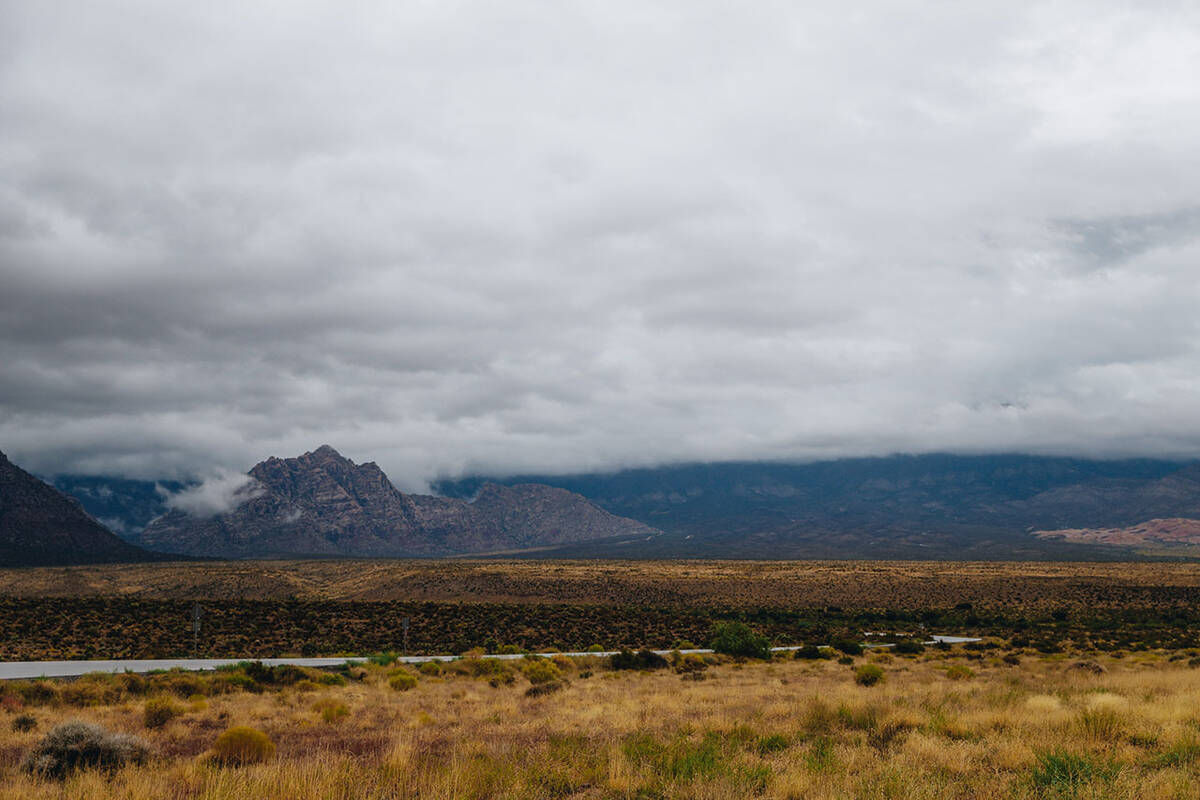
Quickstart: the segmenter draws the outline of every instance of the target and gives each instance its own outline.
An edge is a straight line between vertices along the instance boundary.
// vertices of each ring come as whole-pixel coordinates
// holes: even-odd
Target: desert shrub
[[[129,672],[114,675],[114,683],[124,692],[131,695],[143,695],[149,690],[150,682],[146,677],[137,673]]]
[[[456,671],[460,670],[473,677],[494,676],[511,673],[505,662],[497,659],[466,658],[453,663]]]
[[[954,664],[946,669],[946,677],[952,680],[968,680],[974,678],[975,674],[970,668],[962,664]]]
[[[682,651],[699,649],[697,645],[690,640],[684,639],[679,639],[674,642],[671,648],[673,650]]]
[[[91,768],[112,769],[145,761],[149,755],[149,748],[142,740],[130,735],[110,733],[99,725],[78,721],[70,721],[54,727],[22,761],[22,770],[48,778],[64,778],[75,770]]]
[[[561,672],[550,660],[539,659],[527,662],[521,670],[530,683],[534,685],[544,684],[557,681],[561,678]]]
[[[852,639],[841,638],[833,640],[832,645],[834,649],[846,655],[853,656],[861,655],[863,651],[863,646],[858,642]]]
[[[162,727],[170,721],[184,713],[184,709],[165,694],[147,699],[143,709],[143,722],[146,728],[153,729]]]
[[[156,691],[163,691],[171,693],[180,698],[186,698],[196,694],[208,694],[213,692],[212,681],[208,678],[195,673],[181,670],[172,670],[164,674],[153,676],[150,680],[147,690],[152,687]]]
[[[203,695],[197,694],[187,698],[190,710],[194,712],[204,711],[208,706],[207,700]]]
[[[553,680],[532,685],[526,690],[525,695],[532,697],[541,696],[559,691],[567,686],[566,681],[560,680]]]
[[[493,688],[497,688],[501,686],[510,685],[515,682],[515,675],[510,672],[505,672],[491,676],[488,681],[489,685]]]
[[[327,723],[333,723],[348,715],[349,711],[348,707],[344,704],[337,701],[336,699],[327,697],[319,700],[313,705],[313,710],[320,714],[323,721]]]
[[[336,672],[331,672],[323,670],[316,670],[311,679],[320,685],[327,686],[345,686],[349,683],[347,676]]]
[[[605,652],[606,648],[599,644],[594,644],[589,646],[585,651],[591,653]]]
[[[710,646],[715,652],[733,656],[766,659],[770,658],[770,642],[766,637],[756,633],[746,624],[739,622],[721,622],[714,627],[712,640]]]
[[[430,661],[421,664],[418,671],[423,675],[432,676],[438,676],[442,674],[443,668],[439,662],[434,661]]]
[[[404,670],[400,670],[393,673],[390,677],[388,683],[389,687],[397,691],[407,691],[416,687],[418,683],[416,676]]]
[[[874,664],[865,664],[860,666],[855,670],[854,677],[856,683],[862,686],[872,686],[880,682],[884,679],[884,673],[882,669]]]
[[[497,654],[514,655],[527,653],[528,652],[519,646],[510,644],[505,644],[496,649]]]
[[[565,672],[573,671],[575,667],[574,662],[567,656],[559,654],[555,654],[550,660],[560,671]]]
[[[15,717],[12,721],[11,726],[11,730],[15,732],[27,732],[35,729],[38,725],[36,718],[28,714],[22,714]]]
[[[794,653],[794,659],[808,660],[827,659],[832,657],[830,652],[821,648],[816,645],[809,644],[799,647]]]
[[[25,705],[52,705],[59,702],[59,691],[56,685],[48,681],[42,680],[32,681],[15,681],[10,684],[10,688],[21,700]]]
[[[921,642],[914,639],[903,639],[895,643],[894,652],[903,655],[913,655],[925,652],[925,647]]]
[[[623,650],[609,658],[609,667],[614,670],[643,670],[664,668],[668,666],[667,659],[649,650],[644,649],[635,653],[628,650]]]
[[[675,662],[674,667],[675,672],[682,674],[693,674],[700,673],[708,668],[708,664],[703,658],[696,654],[681,655]]]
[[[1012,653],[1008,653],[1002,657],[1002,661],[1006,664],[1012,666],[1016,666],[1020,665],[1021,661],[1019,656]]]
[[[16,713],[24,709],[25,705],[21,698],[13,694],[4,694],[0,696],[0,711],[7,713]]]
[[[241,672],[232,672],[219,675],[214,679],[213,691],[217,693],[239,690],[251,693],[260,693],[264,690],[259,683],[247,675]]]
[[[397,653],[393,652],[383,652],[368,656],[367,661],[372,664],[383,667],[391,666],[396,661]]]
[[[275,751],[275,745],[265,733],[246,726],[237,726],[226,731],[217,738],[213,746],[213,759],[220,764],[231,766],[238,766],[263,762],[273,758]]]
[[[853,657],[848,655],[844,655],[838,658],[837,663],[841,665],[853,665],[854,661]]]

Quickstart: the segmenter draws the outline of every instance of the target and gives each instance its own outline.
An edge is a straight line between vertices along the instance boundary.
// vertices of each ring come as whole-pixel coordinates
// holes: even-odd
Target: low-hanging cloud
[[[171,510],[178,510],[193,516],[211,517],[231,511],[246,502],[263,493],[263,486],[251,476],[230,471],[224,471],[210,476],[197,485],[173,493],[162,491],[164,504]]]
[[[740,5],[728,2],[565,4],[239,3],[235,11],[198,4],[99,0],[64,13],[53,3],[7,4],[0,23],[0,447],[30,469],[160,478],[244,470],[267,455],[294,456],[326,441],[357,460],[375,460],[405,489],[460,471],[560,471],[707,459],[805,459],[911,451],[1020,451],[1097,456],[1200,457],[1200,211],[1199,9],[1180,3],[1056,2],[951,4],[924,15],[889,3]]]

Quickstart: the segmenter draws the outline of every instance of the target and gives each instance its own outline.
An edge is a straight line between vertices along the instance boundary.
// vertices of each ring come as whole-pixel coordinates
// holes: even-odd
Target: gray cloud
[[[263,488],[255,479],[248,475],[232,471],[222,471],[212,475],[197,485],[172,493],[160,489],[165,505],[172,510],[178,510],[194,516],[213,516],[230,511],[262,493]]]
[[[969,3],[922,17],[884,3],[860,7],[686,3],[671,7],[520,4],[240,4],[236,12],[190,4],[105,0],[63,12],[52,4],[9,5],[0,15],[0,443],[30,469],[164,477],[243,469],[267,455],[292,456],[328,441],[358,460],[373,459],[406,488],[457,470],[571,470],[688,459],[811,458],[908,450],[1015,450],[1093,455],[1200,456],[1198,262],[1199,13],[1174,3]]]

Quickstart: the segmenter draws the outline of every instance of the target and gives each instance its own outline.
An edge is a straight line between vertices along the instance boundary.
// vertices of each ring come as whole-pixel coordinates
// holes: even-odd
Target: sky
[[[1183,2],[665,2],[197,2],[92,0],[86,3],[0,2],[0,449],[28,470],[158,478],[215,475],[330,444],[357,461],[375,460],[401,488],[419,488],[436,475],[597,470],[685,461],[816,458],[931,451],[1192,458],[1200,452],[1200,5]]]

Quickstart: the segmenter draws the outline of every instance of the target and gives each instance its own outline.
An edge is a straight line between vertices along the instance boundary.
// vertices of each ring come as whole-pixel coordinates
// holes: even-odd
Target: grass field
[[[176,657],[190,652],[190,611],[197,598],[205,611],[200,655],[246,657],[372,653],[400,649],[402,619],[411,618],[410,652],[462,653],[473,648],[537,650],[705,645],[716,624],[742,621],[777,644],[809,645],[870,639],[869,631],[918,640],[931,633],[978,634],[985,642],[947,649],[763,661],[692,657],[652,670],[617,670],[605,659],[497,662],[467,657],[446,668],[402,668],[384,658],[337,674],[248,666],[214,673],[106,676],[0,684],[0,799],[17,798],[563,798],[646,800],[673,798],[1196,798],[1200,776],[1200,571],[1194,565],[683,562],[271,562],[7,570],[0,572],[0,658]],[[112,770],[78,770],[61,781],[23,771],[21,762],[56,725],[78,719],[143,740],[121,746],[146,758]],[[223,733],[244,725],[267,736],[262,763],[230,762]]]
[[[418,674],[410,691],[392,689],[396,667],[375,665],[350,673],[343,686],[290,677],[290,684],[247,686],[246,681],[166,675],[114,690],[118,678],[86,679],[20,700],[11,686],[0,700],[0,798],[349,798],[854,798],[1195,797],[1200,756],[1200,675],[1194,653],[1151,652],[1117,658],[1080,653],[1045,655],[1001,649],[862,656],[849,665],[826,660],[731,661],[639,672],[612,672],[598,659],[559,663],[554,692],[536,696],[520,662],[499,673],[468,660],[438,674]],[[143,738],[151,748],[148,762],[114,771],[80,771],[62,782],[32,777],[19,769],[20,760],[54,724],[70,719],[86,719]],[[270,736],[276,753],[263,763],[228,767],[214,760],[214,741],[231,726],[249,726]],[[169,697],[170,714],[147,729],[147,698]],[[877,665],[884,678],[870,686],[855,681],[856,669]],[[11,722],[24,714],[36,720],[36,729],[15,733]]]
[[[1029,611],[1063,608],[1122,608],[1131,606],[1180,605],[1200,607],[1200,564],[1060,562],[696,561],[543,561],[521,560],[307,561],[183,563],[0,569],[0,594],[27,597],[73,597],[96,596],[173,600],[210,599],[528,603],[552,603],[694,607],[699,606],[874,609],[952,606],[963,603]]]

